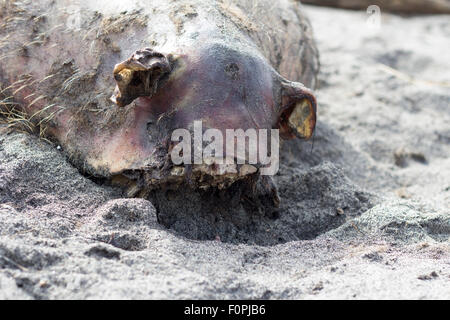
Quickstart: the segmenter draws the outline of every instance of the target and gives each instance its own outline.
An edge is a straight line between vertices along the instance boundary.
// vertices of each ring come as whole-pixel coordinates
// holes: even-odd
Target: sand
[[[448,15],[405,17],[383,13],[379,30],[368,27],[365,12],[305,6],[311,20],[321,55],[320,87],[317,92],[319,106],[317,130],[313,140],[306,143],[291,141],[283,146],[281,170],[275,178],[281,197],[280,210],[264,210],[249,216],[231,202],[228,208],[222,203],[215,209],[211,204],[216,196],[205,199],[198,192],[159,193],[149,200],[124,198],[121,191],[100,180],[84,176],[67,161],[63,150],[33,136],[0,128],[0,299],[450,299],[450,61],[447,56],[450,45],[450,20]]]

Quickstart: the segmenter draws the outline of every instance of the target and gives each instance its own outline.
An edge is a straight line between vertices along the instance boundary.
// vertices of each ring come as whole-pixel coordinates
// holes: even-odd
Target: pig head
[[[279,75],[262,56],[249,49],[234,48],[228,44],[217,42],[203,45],[196,48],[180,48],[178,52],[159,52],[150,48],[139,49],[128,59],[115,65],[113,73],[117,85],[111,98],[119,112],[125,112],[126,119],[115,128],[113,122],[108,125],[109,129],[85,140],[81,139],[78,143],[90,145],[79,149],[88,150],[86,158],[90,165],[112,176],[145,176],[142,183],[148,188],[161,186],[172,187],[180,185],[186,180],[194,180],[199,188],[214,187],[225,188],[249,175],[257,175],[261,164],[257,163],[252,166],[220,163],[214,161],[207,163],[174,165],[170,152],[176,144],[171,138],[172,132],[177,129],[193,130],[194,122],[201,121],[203,130],[216,128],[225,138],[227,129],[268,129],[278,129],[282,139],[298,138],[307,140],[313,133],[316,120],[316,101],[311,91],[300,83],[288,81]],[[222,158],[229,158],[228,150],[223,149]]]

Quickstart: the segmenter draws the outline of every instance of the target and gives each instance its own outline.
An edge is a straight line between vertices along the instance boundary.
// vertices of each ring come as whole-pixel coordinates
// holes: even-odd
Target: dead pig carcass
[[[85,173],[110,179],[127,187],[129,196],[145,195],[148,190],[161,187],[176,188],[187,181],[190,186],[205,188],[210,186],[226,188],[238,180],[254,180],[258,175],[257,169],[223,175],[218,165],[174,166],[169,155],[173,144],[169,136],[175,128],[191,130],[195,121],[202,121],[204,129],[213,128],[223,132],[227,129],[279,129],[283,138],[309,138],[314,130],[316,118],[316,101],[309,88],[315,88],[318,66],[318,54],[312,38],[311,28],[299,2],[286,0],[274,2],[266,0],[226,1],[60,1],[10,1],[0,2],[0,75],[4,106],[11,106],[27,115],[31,125],[36,125],[43,136],[56,140],[63,148],[73,164]],[[263,184],[273,193],[271,182],[267,178]]]

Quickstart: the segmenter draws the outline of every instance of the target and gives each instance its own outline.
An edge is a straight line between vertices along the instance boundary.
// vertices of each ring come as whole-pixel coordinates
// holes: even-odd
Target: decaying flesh
[[[316,104],[314,96],[307,87],[314,88],[318,69],[318,56],[312,38],[311,29],[299,2],[259,0],[231,1],[226,0],[210,1],[197,0],[167,1],[51,1],[1,0],[0,5],[0,77],[4,94],[29,116],[30,123],[44,128],[45,136],[61,145],[74,165],[84,172],[126,185],[130,196],[141,195],[154,187],[176,188],[187,181],[194,187],[202,188],[215,187],[224,189],[240,179],[255,179],[258,175],[258,165],[210,165],[174,166],[170,158],[171,132],[179,127],[191,130],[194,120],[202,120],[204,128],[229,129],[279,129],[284,140],[296,137],[307,139],[313,134],[316,118]]]

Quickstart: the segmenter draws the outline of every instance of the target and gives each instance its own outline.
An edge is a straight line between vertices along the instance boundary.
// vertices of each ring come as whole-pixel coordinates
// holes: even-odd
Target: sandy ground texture
[[[80,174],[66,159],[62,150],[32,136],[0,129],[0,299],[237,299],[450,299],[450,62],[447,51],[450,46],[450,16],[402,17],[383,13],[380,31],[370,28],[363,12],[305,6],[313,25],[321,55],[322,68],[320,76],[318,127],[312,144],[292,141],[283,146],[282,168],[276,178],[281,198],[280,210],[247,214],[230,199],[221,199],[218,209],[211,205],[217,195],[206,196],[195,192],[155,194],[151,200],[124,198],[119,190]]]

